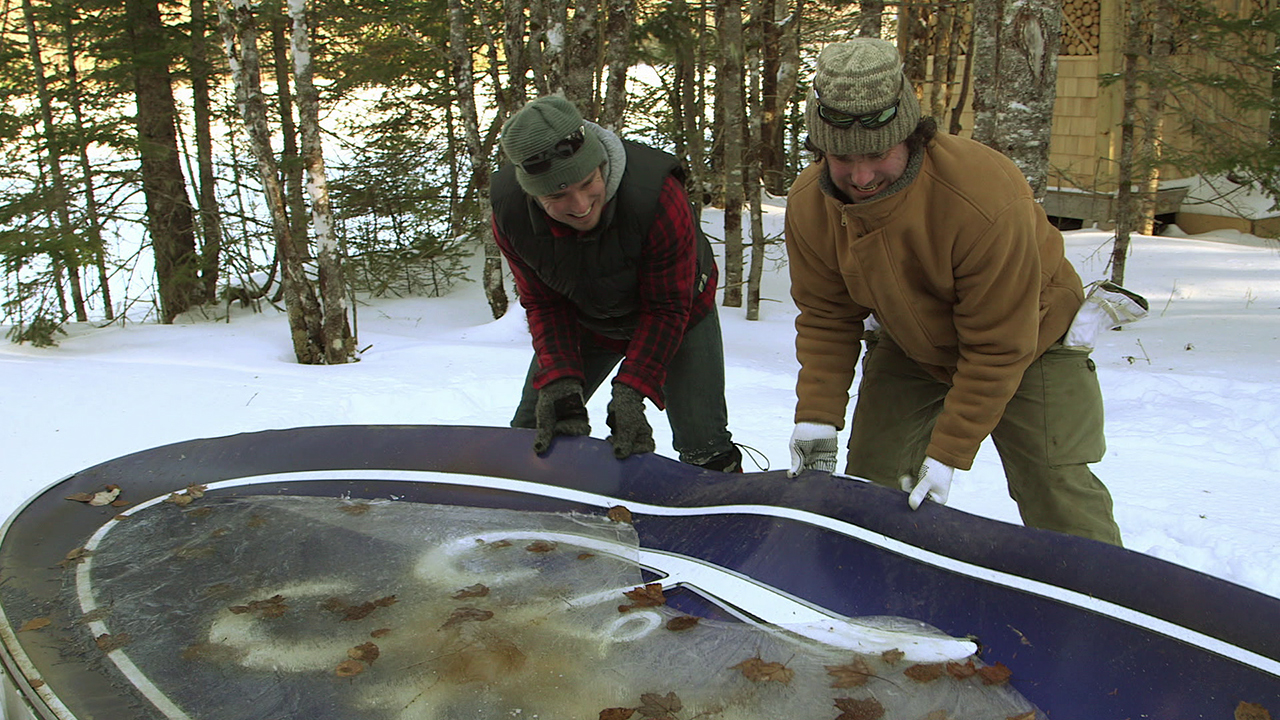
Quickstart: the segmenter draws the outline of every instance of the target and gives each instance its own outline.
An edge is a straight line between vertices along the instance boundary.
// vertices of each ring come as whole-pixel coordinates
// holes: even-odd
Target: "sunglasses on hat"
[[[896,101],[889,107],[866,114],[851,114],[825,105],[822,101],[816,85],[813,89],[818,105],[817,112],[820,118],[828,124],[841,129],[851,128],[855,123],[868,130],[873,130],[881,128],[893,121],[897,114],[900,100]]]
[[[581,148],[585,141],[585,126],[580,126],[577,130],[559,141],[551,148],[535,154],[519,163],[526,173],[536,175],[543,173],[550,169],[552,162],[558,158],[569,158],[576,154]]]

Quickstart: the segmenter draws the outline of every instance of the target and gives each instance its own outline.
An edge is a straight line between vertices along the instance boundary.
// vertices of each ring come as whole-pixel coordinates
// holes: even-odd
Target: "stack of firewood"
[[[1077,56],[1096,55],[1099,47],[1100,5],[1099,0],[1062,0],[1063,22],[1060,55]]]

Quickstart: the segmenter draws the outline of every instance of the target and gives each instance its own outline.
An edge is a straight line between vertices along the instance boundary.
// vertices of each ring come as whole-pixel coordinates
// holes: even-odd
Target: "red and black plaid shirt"
[[[546,285],[516,253],[496,225],[492,226],[496,242],[509,263],[527,320],[540,368],[533,381],[537,389],[565,376],[584,380],[580,348],[584,333],[590,333],[593,342],[624,356],[615,380],[627,384],[652,400],[660,410],[665,407],[662,391],[667,366],[682,342],[686,328],[704,319],[714,308],[717,271],[713,265],[706,288],[696,296],[697,235],[691,210],[683,185],[672,175],[665,180],[658,203],[658,211],[642,249],[639,270],[639,322],[629,340],[610,339],[588,330],[577,321],[577,310],[568,298]],[[549,218],[549,223],[555,237],[574,237],[578,232]]]

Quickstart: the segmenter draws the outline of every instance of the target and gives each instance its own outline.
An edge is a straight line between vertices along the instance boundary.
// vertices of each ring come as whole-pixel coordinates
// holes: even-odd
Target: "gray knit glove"
[[[590,434],[588,414],[584,404],[582,382],[573,378],[561,378],[550,383],[539,390],[535,411],[536,419],[536,435],[533,447],[537,455],[542,455],[548,451],[554,437],[558,435],[571,436],[581,436]]]
[[[614,382],[612,400],[608,404],[607,424],[611,431],[608,441],[612,444],[615,457],[622,459],[634,454],[652,452],[656,449],[651,427],[644,416],[643,396],[636,390],[626,384]]]

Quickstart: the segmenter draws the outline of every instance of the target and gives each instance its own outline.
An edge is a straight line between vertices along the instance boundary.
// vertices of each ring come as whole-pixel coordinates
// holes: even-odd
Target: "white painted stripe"
[[[232,487],[237,485],[334,480],[392,480],[482,487],[554,498],[605,508],[620,504],[635,512],[670,517],[741,514],[785,518],[828,529],[923,563],[995,584],[1054,600],[1128,623],[1207,650],[1279,677],[1280,662],[1235,645],[1149,614],[1065,588],[968,563],[905,543],[850,523],[807,511],[778,506],[752,504],[674,507],[641,503],[600,494],[528,481],[469,474],[381,469],[311,471],[250,476],[211,483],[209,488]]]

